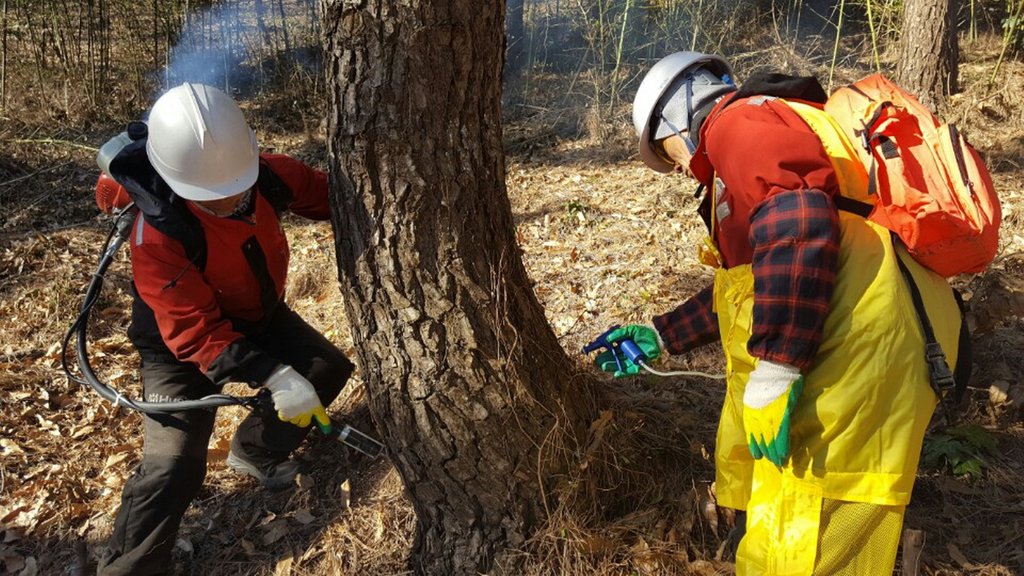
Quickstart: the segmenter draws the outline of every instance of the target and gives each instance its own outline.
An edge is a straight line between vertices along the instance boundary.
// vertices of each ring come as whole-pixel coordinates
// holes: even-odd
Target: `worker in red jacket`
[[[283,299],[289,258],[289,245],[281,227],[280,213],[285,210],[315,220],[329,219],[327,175],[282,155],[260,155],[255,137],[238,106],[227,94],[210,86],[186,83],[168,91],[155,102],[146,125],[135,123],[130,136],[111,158],[99,158],[104,172],[97,187],[97,202],[103,210],[126,204],[128,196],[140,210],[130,236],[134,299],[129,336],[140,356],[145,401],[171,402],[216,394],[222,385],[233,380],[270,390],[276,414],[251,414],[243,420],[232,439],[227,465],[274,490],[292,485],[299,464],[288,457],[303,439],[314,422],[326,427],[330,423],[324,407],[334,400],[355,368],[345,355],[289,308]],[[215,410],[191,411],[144,416],[144,453],[138,468],[125,484],[114,530],[97,572],[102,576],[163,574],[171,569],[171,553],[182,516],[205,478],[208,442],[214,427]]]
[[[633,324],[610,333],[608,341],[633,340],[651,361],[664,352],[678,354],[718,339],[726,356],[727,386],[715,445],[716,491],[719,505],[745,511],[745,532],[735,554],[738,575],[854,575],[891,574],[925,432],[937,400],[930,384],[922,329],[900,268],[901,261],[919,287],[936,336],[951,364],[957,361],[960,315],[949,283],[911,259],[884,228],[858,214],[837,209],[842,192],[859,185],[838,172],[824,142],[799,111],[821,108],[826,96],[815,79],[763,74],[737,88],[730,65],[718,56],[681,51],[661,59],[645,76],[634,99],[633,117],[642,161],[657,172],[691,174],[705,189],[700,211],[710,233],[698,249],[702,262],[715,268],[714,283],[671,311],[653,318],[653,326]],[[608,350],[597,358],[599,366],[618,375],[637,373],[643,367]]]

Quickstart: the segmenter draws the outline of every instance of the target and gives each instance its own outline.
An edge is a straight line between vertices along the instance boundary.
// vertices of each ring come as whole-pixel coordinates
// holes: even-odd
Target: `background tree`
[[[506,48],[505,77],[516,77],[521,73],[525,63],[526,45],[524,12],[525,14],[525,0],[508,0],[505,24]]]
[[[906,0],[904,4],[903,24],[896,75],[897,83],[916,94],[923,103],[935,109],[944,102],[945,97],[958,91],[958,69],[959,51],[956,22],[958,0]]]
[[[522,264],[505,185],[500,101],[505,3],[470,0],[411,0],[407,2],[325,0],[323,5],[329,92],[328,125],[336,247],[343,294],[373,415],[416,510],[420,525],[412,558],[413,569],[425,574],[475,574],[491,570],[505,546],[522,544],[546,515],[545,489],[564,458],[561,448],[590,423],[587,382],[574,378],[571,366],[547,322]]]

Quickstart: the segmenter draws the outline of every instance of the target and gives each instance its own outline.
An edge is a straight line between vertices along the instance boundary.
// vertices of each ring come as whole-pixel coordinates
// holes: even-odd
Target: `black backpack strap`
[[[959,309],[961,318],[961,325],[958,340],[958,352],[957,361],[954,371],[955,386],[954,393],[954,398],[957,405],[962,401],[972,374],[973,360],[973,353],[969,327],[966,316],[966,305],[959,290],[953,287],[953,293]]]
[[[148,224],[162,233],[180,242],[188,259],[200,270],[204,269],[207,260],[205,234],[196,216],[187,208],[184,200],[173,193],[168,185],[156,172],[149,161],[145,151],[146,137],[134,141],[121,150],[110,163],[111,176],[124,187]]]
[[[153,189],[163,196],[170,199],[167,210],[159,216],[154,218],[144,214],[148,223],[161,232],[181,243],[185,251],[187,257],[199,271],[203,271],[207,262],[207,246],[204,230],[197,217],[188,209],[183,200],[172,192],[164,180],[158,176],[154,180]]]
[[[294,198],[293,192],[275,172],[270,168],[269,163],[260,157],[259,166],[259,173],[257,181],[257,188],[259,192],[271,205],[277,213],[279,215],[287,211]]]
[[[755,96],[769,96],[824,104],[827,100],[828,96],[818,80],[812,76],[796,76],[778,73],[760,73],[752,76],[742,84],[738,90],[732,94],[723,109],[739,99]]]
[[[833,201],[837,209],[858,215],[864,218],[868,218],[874,207],[873,205],[840,195],[833,196]]]
[[[957,415],[955,397],[958,386],[953,373],[949,368],[946,356],[941,346],[937,341],[919,289],[909,269],[897,252],[896,257],[897,263],[909,289],[912,301],[921,327],[925,342],[925,357],[928,367],[930,385],[943,407],[947,423],[951,425],[955,423]],[[891,233],[894,246],[899,246],[902,242],[895,233]]]
[[[958,339],[958,349],[957,362],[953,372],[950,372],[946,356],[936,338],[919,289],[909,269],[897,253],[896,261],[907,284],[915,310],[920,323],[925,341],[925,357],[928,364],[930,385],[943,406],[947,422],[952,425],[957,417],[956,409],[963,397],[972,371],[972,350],[969,329],[966,317],[966,308],[961,295],[955,288],[951,288],[959,310],[961,323]],[[837,209],[867,218],[873,209],[871,204],[841,196],[833,197]],[[902,241],[896,233],[890,231],[894,246],[902,245]]]

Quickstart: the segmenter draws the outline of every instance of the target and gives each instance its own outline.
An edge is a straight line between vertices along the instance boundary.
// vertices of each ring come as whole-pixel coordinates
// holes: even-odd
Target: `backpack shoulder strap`
[[[188,259],[200,270],[204,270],[207,259],[205,234],[198,220],[186,206],[184,200],[174,194],[166,183],[156,172],[149,161],[145,151],[146,138],[142,138],[125,147],[110,163],[111,176],[124,187],[130,197],[144,217],[146,222],[157,230],[181,243]]]
[[[279,215],[287,210],[294,198],[293,192],[277,174],[273,171],[266,159],[260,158],[259,163],[259,174],[257,180],[257,188],[259,192],[271,205]]]
[[[897,253],[895,259],[908,287],[913,305],[917,315],[925,342],[924,354],[929,376],[929,382],[943,410],[948,425],[955,425],[958,414],[956,405],[966,386],[966,380],[963,384],[957,383],[955,373],[950,370],[947,358],[934,333],[920,290],[909,269],[904,262],[901,255]],[[963,350],[965,333],[963,328],[967,320],[963,316],[963,308],[959,306],[960,296],[954,291],[961,317],[961,330],[959,334],[958,350]],[[901,246],[902,242],[896,233],[890,232],[894,246]],[[958,359],[955,369],[963,377],[963,368]]]
[[[181,243],[189,260],[200,271],[204,271],[207,260],[207,246],[204,230],[198,219],[187,207],[182,199],[174,194],[162,178],[156,177],[153,188],[158,191],[163,190],[163,196],[170,199],[166,210],[158,215],[151,216],[144,213],[147,222],[163,233]]]
[[[755,96],[768,96],[824,104],[828,97],[824,89],[816,78],[812,76],[796,76],[778,73],[760,73],[752,76],[736,91],[731,95],[723,108],[740,99]]]

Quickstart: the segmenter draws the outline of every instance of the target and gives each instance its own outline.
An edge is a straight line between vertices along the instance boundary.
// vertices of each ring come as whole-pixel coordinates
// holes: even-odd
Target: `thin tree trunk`
[[[266,23],[266,10],[264,6],[263,0],[254,0],[254,10],[258,29],[264,43],[263,48],[268,50],[272,53],[276,51],[274,39],[271,35]]]
[[[277,4],[280,17],[284,43],[285,53],[289,54],[291,50],[291,44],[288,32],[286,15],[283,0],[278,0]]]
[[[0,44],[2,44],[2,48],[0,48],[0,110],[6,110],[7,94],[6,85],[7,87],[7,68],[8,46],[7,40],[8,36],[8,11],[7,0],[2,0],[2,15],[0,15],[2,19],[2,34],[0,34]]]
[[[153,67],[154,70],[158,70],[160,62],[159,59],[159,41],[161,36],[159,22],[160,24],[160,0],[153,0],[153,26],[152,33]]]
[[[506,79],[517,78],[521,72],[524,64],[525,32],[524,10],[525,6],[525,0],[509,0],[507,4],[507,10],[505,23],[506,27],[506,58],[504,71]]]
[[[923,103],[936,109],[944,102],[945,97],[958,91],[958,63],[959,53],[956,28],[957,0],[908,0],[904,3],[903,34],[900,44],[900,53],[896,73],[896,80],[901,86],[915,94]]]
[[[420,519],[410,567],[422,574],[479,574],[503,565],[502,550],[523,544],[547,515],[546,488],[572,450],[567,438],[582,438],[591,415],[589,382],[575,376],[535,297],[521,259],[504,182],[500,98],[502,63],[503,3],[474,0],[369,0],[356,4],[342,0],[322,0],[329,86],[328,126],[332,181],[332,215],[342,290],[372,413]]]

